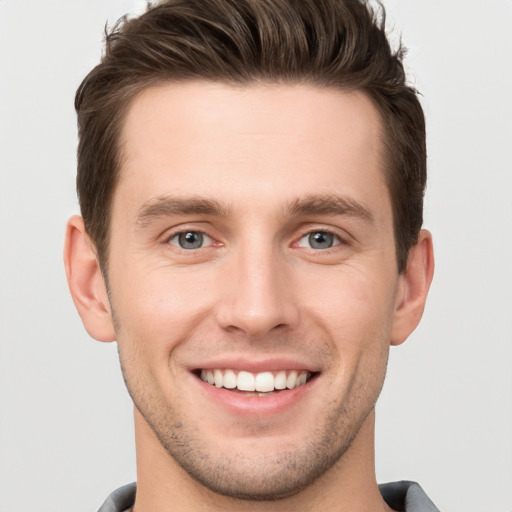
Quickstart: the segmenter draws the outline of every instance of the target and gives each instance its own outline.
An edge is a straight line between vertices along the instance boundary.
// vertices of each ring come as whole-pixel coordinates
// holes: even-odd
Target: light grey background
[[[379,480],[417,479],[444,512],[512,512],[512,180],[511,157],[512,131],[512,0],[386,0],[389,26],[396,40],[401,33],[410,50],[406,65],[413,71],[412,80],[423,94],[429,132],[429,179],[425,224],[434,234],[437,262],[436,276],[422,325],[404,346],[392,349],[388,378],[377,412],[377,468]],[[136,479],[131,408],[118,367],[115,346],[91,341],[82,327],[67,291],[62,263],[63,234],[66,218],[77,210],[74,192],[76,129],[73,105],[74,92],[85,73],[99,60],[103,26],[126,12],[141,11],[145,2],[130,0],[0,0],[0,512],[94,511],[113,488]]]

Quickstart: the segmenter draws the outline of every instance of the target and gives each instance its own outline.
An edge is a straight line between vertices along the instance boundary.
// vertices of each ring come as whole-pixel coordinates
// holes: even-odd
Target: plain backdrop
[[[429,172],[425,225],[433,232],[437,259],[436,274],[423,322],[405,345],[392,349],[387,380],[377,411],[377,471],[379,481],[410,479],[419,481],[443,512],[512,512],[512,98],[512,0],[386,0],[389,30],[395,42],[401,35],[410,52],[406,61],[412,83],[421,91],[428,124]],[[76,136],[73,95],[83,76],[99,61],[104,25],[127,12],[141,12],[145,2],[132,0],[0,0],[0,512],[87,512],[96,510],[111,490],[136,478],[131,405],[119,372],[115,344],[96,343],[86,335],[68,293],[61,257],[65,222],[77,209],[74,189]]]

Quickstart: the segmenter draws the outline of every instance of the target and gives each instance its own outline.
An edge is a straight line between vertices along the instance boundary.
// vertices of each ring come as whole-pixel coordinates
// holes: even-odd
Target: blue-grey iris
[[[312,249],[327,249],[332,247],[334,243],[334,235],[330,233],[324,232],[314,232],[308,235],[308,241]]]
[[[190,231],[192,232],[186,232],[178,234],[178,242],[181,248],[186,249],[195,249],[200,248],[203,244],[204,239],[204,235],[200,232]]]

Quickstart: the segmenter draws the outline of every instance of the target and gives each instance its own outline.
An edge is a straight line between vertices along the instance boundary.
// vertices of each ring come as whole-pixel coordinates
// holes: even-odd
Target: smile
[[[253,373],[246,371],[238,371],[230,369],[203,369],[200,373],[201,380],[213,386],[220,388],[245,392],[253,392],[268,393],[286,389],[290,390],[304,385],[310,378],[312,374],[308,371],[291,371],[283,370],[275,372],[268,371],[257,373]]]

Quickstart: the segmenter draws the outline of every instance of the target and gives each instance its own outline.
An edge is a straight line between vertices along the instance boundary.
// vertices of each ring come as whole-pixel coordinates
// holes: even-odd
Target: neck
[[[135,415],[135,427],[137,454],[137,492],[134,512],[171,512],[175,511],[202,512],[275,512],[293,510],[297,512],[308,512],[314,510],[341,512],[391,511],[380,495],[376,481],[374,463],[374,430],[375,416],[373,411],[367,417],[351,445],[338,462],[309,486],[295,495],[275,501],[247,501],[220,495],[209,490],[186,473],[164,449],[137,409]]]

